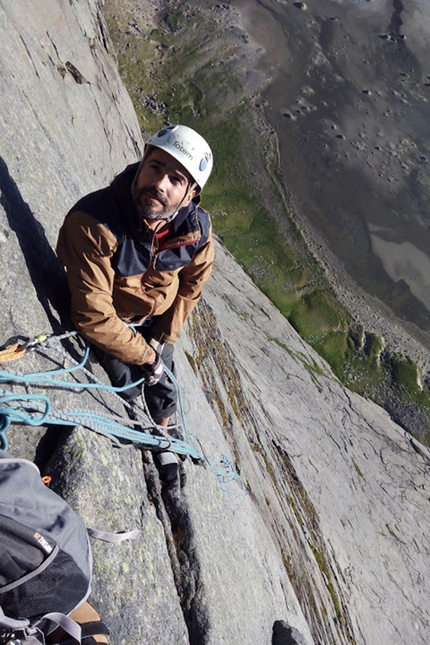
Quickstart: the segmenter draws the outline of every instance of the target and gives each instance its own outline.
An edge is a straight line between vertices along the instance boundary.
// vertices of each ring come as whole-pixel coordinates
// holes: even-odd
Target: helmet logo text
[[[189,158],[187,159],[193,160],[193,156],[184,146],[181,142],[177,140],[173,133],[168,138],[168,142],[174,147],[182,154],[187,157]]]

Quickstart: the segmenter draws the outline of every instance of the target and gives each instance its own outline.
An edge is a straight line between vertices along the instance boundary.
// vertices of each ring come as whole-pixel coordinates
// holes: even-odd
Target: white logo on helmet
[[[169,135],[167,140],[170,145],[175,148],[182,154],[187,157],[192,161],[193,160],[193,156],[184,146],[181,142],[177,140],[174,134],[173,133]]]

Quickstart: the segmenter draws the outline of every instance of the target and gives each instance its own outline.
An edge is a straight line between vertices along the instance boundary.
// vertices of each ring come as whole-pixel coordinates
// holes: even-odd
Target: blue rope
[[[219,488],[225,492],[246,497],[247,495],[246,489],[242,479],[236,470],[233,463],[223,454],[219,463],[211,462],[209,464],[214,475],[217,476]],[[238,486],[239,490],[232,489],[227,486],[234,484]]]
[[[0,413],[0,445],[4,451],[8,452],[8,441],[6,435],[6,431],[11,423],[10,418],[8,415]]]
[[[0,383],[7,383],[12,382],[25,385],[36,384],[53,385],[57,387],[61,387],[81,389],[100,389],[118,393],[126,390],[130,388],[141,384],[145,379],[144,377],[131,384],[120,387],[115,387],[100,383],[86,383],[67,381],[62,381],[53,377],[64,374],[69,374],[84,368],[88,360],[90,349],[87,345],[82,360],[74,366],[68,368],[64,368],[40,372],[29,373],[22,375],[0,370]]]
[[[233,464],[223,455],[220,463],[211,463],[193,446],[186,423],[179,383],[171,371],[164,365],[167,375],[172,379],[177,391],[181,423],[186,441],[170,436],[158,435],[124,426],[104,416],[86,411],[60,412],[52,411],[50,399],[46,396],[39,394],[8,394],[6,390],[0,388],[0,446],[7,451],[8,447],[6,432],[12,423],[34,426],[49,425],[62,425],[72,427],[80,426],[88,428],[110,438],[117,446],[124,446],[120,439],[135,445],[145,446],[159,450],[167,450],[190,456],[198,460],[206,461],[217,478],[220,489],[227,492],[246,496],[244,485]],[[10,383],[27,386],[32,385],[48,385],[56,387],[79,389],[97,389],[115,393],[119,393],[143,383],[144,377],[126,386],[117,387],[99,382],[76,382],[59,379],[58,376],[71,374],[81,369],[88,375],[95,378],[85,367],[89,356],[90,348],[87,344],[82,359],[70,367],[19,375],[8,371],[0,370],[0,383]],[[49,338],[43,342],[38,342],[39,346],[50,349]],[[243,490],[239,492],[229,489],[228,485],[233,483]],[[74,331],[69,335],[77,335]]]
[[[0,436],[3,450],[7,450],[8,444],[5,433],[11,423],[23,424],[32,426],[51,425],[61,425],[74,427],[80,425],[96,431],[104,435],[126,440],[136,444],[144,445],[162,450],[171,450],[180,454],[187,454],[196,459],[203,459],[202,455],[189,443],[173,437],[168,437],[135,430],[115,422],[104,416],[86,411],[79,411],[56,413],[51,413],[51,404],[48,397],[35,394],[7,394],[4,389],[0,389]],[[102,389],[112,389],[108,386],[98,386]],[[45,409],[41,411],[41,403],[45,405]],[[85,388],[85,384],[81,384],[81,388]],[[27,407],[24,402],[28,402]]]

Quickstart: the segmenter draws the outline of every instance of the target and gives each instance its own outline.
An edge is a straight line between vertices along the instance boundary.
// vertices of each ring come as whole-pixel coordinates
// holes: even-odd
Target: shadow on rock
[[[291,627],[284,621],[275,621],[273,626],[272,637],[272,645],[308,645],[307,641],[299,631],[293,627]]]
[[[43,227],[35,218],[28,204],[24,201],[18,188],[10,173],[4,160],[0,157],[0,203],[4,208],[11,230],[15,232],[32,282],[39,300],[54,331],[60,330],[58,321],[52,312],[51,306],[58,314],[63,326],[70,327],[69,298],[65,272],[60,265],[55,254],[48,241]]]

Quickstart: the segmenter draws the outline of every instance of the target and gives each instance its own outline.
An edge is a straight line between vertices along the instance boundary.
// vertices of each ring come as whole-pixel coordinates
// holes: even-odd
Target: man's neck
[[[146,226],[151,230],[155,232],[157,232],[163,228],[163,227],[169,223],[164,220],[145,220]]]

